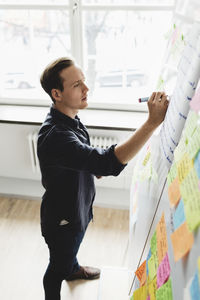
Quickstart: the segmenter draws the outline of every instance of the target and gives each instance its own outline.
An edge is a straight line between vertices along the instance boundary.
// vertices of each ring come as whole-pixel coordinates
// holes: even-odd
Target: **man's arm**
[[[147,121],[124,143],[115,147],[115,154],[119,161],[123,164],[125,164],[133,158],[139,151],[147,141],[150,137],[156,128],[161,124],[164,119],[168,106],[168,102],[167,97],[164,92],[160,92],[156,93],[154,92],[149,99],[148,102],[149,115]]]

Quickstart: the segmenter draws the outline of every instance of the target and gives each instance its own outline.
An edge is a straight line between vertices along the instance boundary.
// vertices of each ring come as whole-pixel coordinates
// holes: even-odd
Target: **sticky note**
[[[143,169],[140,174],[140,180],[143,181],[150,179],[152,175],[152,164],[150,163],[148,163]]]
[[[198,178],[200,178],[200,151],[199,151],[195,159],[194,164],[194,165]]]
[[[179,185],[179,181],[177,176],[172,183],[170,185],[168,189],[168,194],[170,202],[171,207],[172,206],[176,206],[179,201],[181,197]]]
[[[195,111],[198,112],[200,109],[200,89],[199,87],[192,99],[190,103],[190,107]]]
[[[130,300],[134,300],[133,295],[132,295],[130,299]]]
[[[159,265],[161,262],[168,250],[167,236],[166,229],[166,225],[164,216],[164,212],[158,224],[157,225],[156,229],[157,243],[157,247],[158,259]]]
[[[192,247],[192,246],[194,242],[194,238],[192,232],[189,231],[186,221],[180,226],[179,226],[177,230],[174,231],[171,235],[171,239],[173,248],[174,258],[176,262],[188,253]]]
[[[170,279],[156,291],[156,300],[173,300],[172,289],[171,279]]]
[[[167,177],[168,186],[170,185],[177,176],[177,169],[176,164],[177,163],[173,162]]]
[[[150,158],[151,154],[151,153],[152,152],[148,151],[144,159],[142,164],[143,164],[145,167]]]
[[[136,300],[146,300],[147,296],[148,296],[147,292],[147,288],[145,284],[144,286],[142,286],[136,290],[134,291],[133,295],[133,299]]]
[[[150,296],[148,296],[146,300],[150,300]]]
[[[185,222],[185,218],[184,205],[183,200],[181,199],[173,215],[173,220],[174,228],[177,229],[181,224]]]
[[[183,156],[186,152],[186,140],[185,136],[182,135],[178,145],[175,149],[174,152],[174,159],[177,164],[180,160],[181,160]]]
[[[148,267],[150,280],[153,280],[157,273],[158,263],[158,259],[156,251],[155,253],[153,253],[148,261]]]
[[[148,265],[148,260],[150,259],[151,255],[151,249],[149,249],[148,255],[146,261],[146,270],[147,276],[149,274]]]
[[[191,111],[190,111],[188,115],[185,128],[184,133],[188,139],[189,138],[193,135],[193,134],[197,126],[198,115],[195,112]]]
[[[142,277],[144,272],[146,273],[146,260],[145,260],[136,271],[135,273],[139,281],[141,282]]]
[[[146,283],[147,279],[146,265],[146,260],[145,263],[145,268],[143,273],[142,276],[140,283],[140,286],[142,286]]]
[[[200,290],[199,286],[198,273],[196,272],[193,279],[191,283],[190,290],[191,300],[199,300],[200,298]]]
[[[157,250],[157,244],[156,231],[155,231],[151,239],[151,243],[150,241],[151,245],[151,253],[155,253]]]
[[[157,284],[157,277],[156,277],[151,281],[149,283],[148,288],[148,292],[151,300],[156,300],[156,296]]]
[[[198,272],[199,284],[200,286],[200,256],[198,259]]]
[[[166,254],[158,268],[157,273],[157,287],[160,288],[168,279],[170,275],[170,266],[168,254],[167,252]]]
[[[196,172],[194,168],[193,167],[180,186],[181,193],[184,204],[184,208],[186,220],[188,224],[188,226],[190,230],[191,231],[195,230],[200,224],[200,193],[198,179]]]
[[[193,162],[191,158],[189,157],[188,153],[185,153],[181,159],[178,163],[177,166],[178,176],[178,180],[180,184],[181,184],[184,179],[187,175],[193,166]]]
[[[191,159],[195,158],[195,157],[197,153],[200,149],[200,127],[197,127],[193,134],[191,139],[189,139],[187,147],[187,151],[189,155],[189,156]]]

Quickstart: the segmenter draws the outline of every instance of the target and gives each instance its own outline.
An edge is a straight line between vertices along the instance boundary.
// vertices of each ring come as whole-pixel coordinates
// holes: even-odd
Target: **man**
[[[41,208],[41,223],[42,233],[49,248],[50,260],[43,281],[46,300],[59,300],[62,280],[89,279],[95,279],[100,277],[100,269],[80,266],[76,258],[79,247],[92,216],[92,206],[95,196],[94,177],[113,175],[116,176],[123,170],[126,165],[142,147],[165,117],[168,104],[166,93],[153,93],[148,101],[149,115],[147,121],[134,134],[131,138],[121,145],[113,145],[106,150],[91,147],[87,130],[78,117],[78,111],[87,107],[87,98],[88,88],[85,83],[84,75],[79,67],[71,59],[63,57],[49,64],[41,76],[41,85],[51,98],[53,103],[49,113],[39,132],[38,141],[38,154],[42,176],[42,183],[46,191],[43,196]]]

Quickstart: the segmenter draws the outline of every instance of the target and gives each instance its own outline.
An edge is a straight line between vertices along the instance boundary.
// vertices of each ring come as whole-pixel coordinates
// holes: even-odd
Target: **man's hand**
[[[148,103],[149,114],[148,121],[147,121],[151,126],[156,127],[160,125],[164,119],[165,117],[168,106],[169,101],[167,100],[168,96],[163,92],[154,92],[149,99],[147,105]]]
[[[164,92],[159,92],[155,93],[155,91],[151,96],[148,101],[148,105],[149,113],[148,120],[138,129],[134,133],[129,139],[120,145],[115,146],[115,154],[118,159],[122,164],[126,164],[127,163],[134,157],[147,141],[153,133],[156,128],[161,124],[165,117],[166,112],[168,107],[168,102],[167,97]]]

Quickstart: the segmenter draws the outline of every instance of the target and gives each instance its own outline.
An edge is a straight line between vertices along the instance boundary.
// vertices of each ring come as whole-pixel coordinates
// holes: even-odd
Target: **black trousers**
[[[70,228],[66,225],[59,227],[55,232],[51,233],[45,235],[45,240],[48,246],[50,255],[49,264],[43,278],[43,283],[45,294],[45,300],[60,300],[60,293],[62,281],[74,272],[78,271],[80,267],[76,257],[81,243],[85,233],[85,231],[76,231]]]

